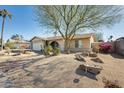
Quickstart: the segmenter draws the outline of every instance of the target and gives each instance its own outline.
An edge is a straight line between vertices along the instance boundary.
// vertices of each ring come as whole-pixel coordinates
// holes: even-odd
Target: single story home
[[[23,48],[26,49],[30,49],[31,47],[31,43],[29,41],[25,40],[10,40],[11,43],[12,41],[14,48],[15,49],[19,49]]]
[[[76,51],[82,51],[84,49],[90,49],[91,48],[91,44],[96,41],[96,37],[94,33],[91,33],[87,34],[81,34],[75,35],[73,39],[71,41],[70,50],[75,52]],[[64,40],[61,36],[57,36],[45,38],[43,38],[35,36],[36,37],[34,37],[30,40],[31,44],[31,49],[36,51],[40,51],[44,46],[46,43],[47,41],[52,47],[55,43],[61,50],[62,51],[64,51]]]

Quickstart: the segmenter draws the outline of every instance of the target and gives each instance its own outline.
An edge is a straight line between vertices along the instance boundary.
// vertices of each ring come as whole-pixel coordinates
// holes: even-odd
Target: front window
[[[82,41],[80,40],[75,40],[75,48],[82,48]]]

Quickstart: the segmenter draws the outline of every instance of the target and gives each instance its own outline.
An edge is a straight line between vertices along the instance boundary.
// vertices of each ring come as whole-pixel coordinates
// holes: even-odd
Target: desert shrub
[[[11,49],[15,48],[14,47],[14,43],[9,41],[5,44],[5,47],[7,47]]]
[[[5,47],[6,53],[10,54],[11,51],[9,47]]]
[[[49,45],[47,46],[45,46],[44,49],[44,54],[46,55],[50,55],[50,54],[52,51],[53,50],[51,46]]]
[[[57,48],[53,49],[53,55],[59,55],[60,53],[60,48]]]
[[[98,46],[100,46],[100,51],[106,53],[107,53],[111,50],[112,46],[110,43],[106,42],[105,42],[103,43],[102,43]]]
[[[111,81],[112,80],[108,80],[104,77],[103,76],[103,80],[102,80],[104,84],[104,87],[107,88],[121,88],[121,85],[120,87],[117,80]]]

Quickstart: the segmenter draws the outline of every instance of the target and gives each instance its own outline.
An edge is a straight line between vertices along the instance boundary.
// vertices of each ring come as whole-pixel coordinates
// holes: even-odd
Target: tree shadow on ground
[[[49,81],[48,80],[44,80],[42,77],[38,76],[39,77],[34,77],[33,82],[34,85],[37,85],[39,83],[45,84]]]
[[[51,57],[53,56],[48,56],[50,57],[45,57],[34,59],[31,60],[31,61],[24,64],[23,63],[22,69],[27,72],[29,73],[29,76],[32,72],[26,69],[27,68],[31,66],[33,64],[38,62],[38,61],[46,58],[46,59]],[[57,64],[60,64],[62,62],[55,64],[52,65],[48,63],[44,64],[42,64],[42,69],[43,67],[44,65],[45,67],[45,65],[49,67],[50,68],[51,67],[55,68]],[[37,68],[39,67],[38,65]],[[41,69],[41,68],[40,67],[40,69]]]
[[[94,74],[87,72],[86,74],[86,72],[82,70],[78,67],[75,72],[77,74],[81,76],[84,76],[97,81],[96,74]]]
[[[23,63],[22,69],[26,72],[28,72],[28,75],[32,74],[34,72],[27,70],[29,69],[25,69],[27,68],[33,64],[34,63],[39,62],[37,61],[41,60],[45,58],[36,58],[38,59],[34,59],[29,62],[28,62],[24,64]]]
[[[118,54],[112,53],[110,55],[115,58],[122,59],[124,59],[124,56]]]
[[[40,55],[43,55],[42,51],[33,51],[35,50],[31,51],[34,52]]]
[[[40,60],[44,59],[44,56],[43,58],[39,58],[33,59],[30,61],[24,64],[25,67],[28,67],[34,63],[38,62]]]
[[[22,69],[27,72],[30,73],[28,72],[32,73],[26,69],[24,68],[27,68],[34,63],[38,62],[40,60],[44,59],[44,56],[43,58],[29,59],[23,60],[9,61],[1,62],[0,65],[0,70],[3,70],[1,71],[5,73],[11,70],[11,72],[13,68],[13,70],[17,68],[18,68]]]

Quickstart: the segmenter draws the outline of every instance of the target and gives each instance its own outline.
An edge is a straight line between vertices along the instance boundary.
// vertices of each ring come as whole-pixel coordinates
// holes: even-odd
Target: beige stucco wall
[[[87,38],[85,39],[77,39],[80,40],[82,41],[82,48],[89,48],[90,40],[91,39]],[[72,40],[71,43],[71,48],[75,48],[75,40]]]
[[[58,39],[60,40],[52,40],[48,42],[51,43],[54,41],[58,42],[59,46],[62,52],[64,49],[64,40],[62,39]]]
[[[81,51],[85,49],[89,49],[90,47],[90,38],[84,38],[80,39],[77,39],[82,41],[82,48],[75,48],[75,39],[71,41],[71,46],[70,44],[71,48],[71,51]]]
[[[90,38],[84,38],[86,39],[82,39],[83,47],[83,48],[87,48],[85,49],[90,48]]]
[[[90,48],[92,44],[92,42],[93,44],[95,40],[94,39],[92,35],[90,38]]]
[[[84,49],[89,49],[90,45],[90,38],[82,38],[77,40],[81,40],[82,42],[82,46],[84,47],[80,48],[75,48],[75,39],[71,41],[70,45],[71,51],[82,51]],[[53,40],[54,41],[58,42],[60,47],[63,52],[64,48],[64,40],[60,39],[58,40]],[[50,44],[52,42],[52,40],[50,41],[49,42]]]
[[[90,38],[82,38],[77,40],[81,40],[82,42],[82,46],[84,47],[80,48],[75,48],[75,39],[72,40],[70,44],[71,51],[82,51],[84,49],[89,49],[90,47],[90,45],[91,41],[90,43]],[[58,42],[60,47],[63,52],[64,48],[64,40],[60,39],[58,40],[54,40],[49,41],[50,44],[52,41],[54,41]]]

